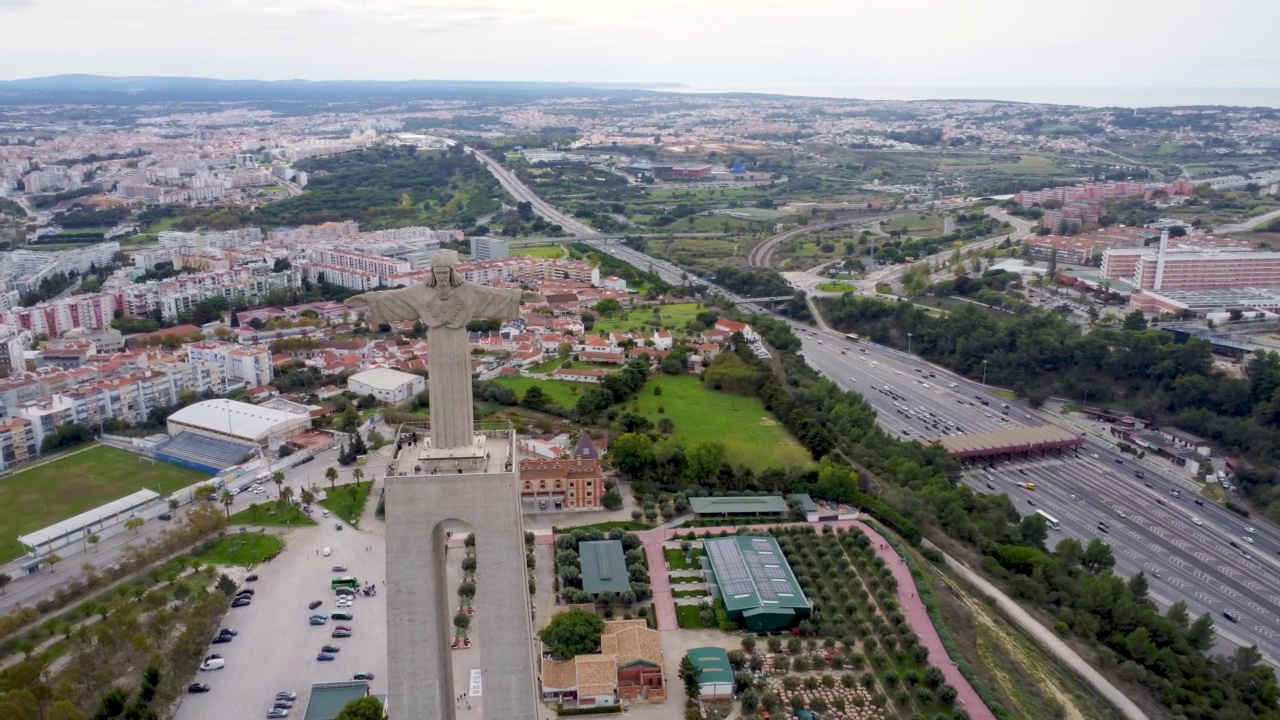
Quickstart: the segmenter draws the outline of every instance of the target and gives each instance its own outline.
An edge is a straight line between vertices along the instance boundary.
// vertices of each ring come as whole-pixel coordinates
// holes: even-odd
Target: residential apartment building
[[[16,418],[0,424],[0,468],[7,470],[19,464],[27,461],[37,456],[39,447],[35,440],[32,424],[28,420],[21,418]]]
[[[14,308],[0,314],[0,323],[18,327],[35,335],[42,334],[50,338],[57,338],[73,329],[79,328],[98,329],[108,327],[113,319],[117,305],[115,297],[105,294],[73,295],[25,308]]]
[[[199,249],[210,248],[228,249],[262,242],[263,236],[259,228],[254,227],[224,231],[201,231],[193,232],[161,231],[158,236],[159,245],[163,248],[190,247]]]
[[[31,347],[33,338],[29,331],[17,326],[4,324],[0,326],[0,367],[8,370],[10,376],[20,375],[25,371],[24,352]]]
[[[413,268],[409,260],[386,257],[347,249],[333,248],[312,248],[306,253],[312,264],[357,271],[362,274],[373,275],[376,279],[376,288],[389,284],[388,278],[410,272]]]
[[[1280,288],[1280,253],[1254,252],[1193,251],[1186,249],[1141,254],[1135,263],[1131,283],[1137,288],[1147,290],[1197,290],[1243,288]]]
[[[269,384],[275,375],[269,349],[265,348],[248,348],[221,342],[199,342],[187,345],[188,361],[194,364],[203,364],[216,367],[228,386],[241,384],[245,387],[251,388]]]

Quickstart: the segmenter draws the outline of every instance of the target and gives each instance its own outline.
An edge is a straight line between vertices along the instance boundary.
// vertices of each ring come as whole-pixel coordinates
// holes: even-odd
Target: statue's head
[[[458,287],[462,285],[463,279],[453,267],[459,259],[456,252],[449,250],[442,250],[432,257],[430,267],[430,272],[425,281],[428,286],[435,287],[446,283],[452,287]]]

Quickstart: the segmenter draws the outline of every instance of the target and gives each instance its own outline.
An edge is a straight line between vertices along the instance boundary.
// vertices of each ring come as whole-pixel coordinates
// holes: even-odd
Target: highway
[[[857,225],[897,217],[913,211],[903,211],[893,213],[848,217],[837,220],[803,226],[777,234],[766,239],[751,250],[748,257],[748,264],[754,267],[767,267],[772,266],[774,253],[780,245],[792,239],[806,234],[835,228],[848,225]]]
[[[1112,546],[1118,575],[1129,577],[1140,571],[1147,572],[1151,597],[1164,607],[1182,599],[1192,615],[1211,614],[1220,637],[1233,645],[1256,645],[1269,663],[1280,668],[1280,531],[1271,525],[1243,519],[1215,503],[1196,504],[1192,487],[1153,461],[1139,461],[1088,435],[1078,453],[998,463],[989,476],[976,466],[964,472],[964,481],[977,492],[1009,492],[1018,511],[1027,516],[1041,509],[1060,520],[1062,530],[1051,530],[1047,544],[1051,549],[1062,537],[1074,537],[1085,543],[1096,536]],[[1016,401],[1006,401],[986,387],[899,351],[865,342],[854,344],[841,336],[787,320],[802,341],[802,351],[807,363],[842,387],[861,393],[876,410],[879,424],[895,436],[928,442],[946,433],[973,433],[1047,424],[1045,418]],[[621,245],[587,241],[642,269],[650,268],[669,282],[679,283],[680,268]],[[1019,488],[1014,482],[1035,482],[1034,492]],[[1221,614],[1230,609],[1239,620],[1232,623]],[[1097,527],[1100,519],[1109,525],[1106,533]],[[746,311],[768,312],[746,304]],[[1173,498],[1171,489],[1179,489],[1181,497]],[[731,300],[741,299],[718,289]]]
[[[1018,511],[1028,516],[1042,509],[1060,521],[1062,530],[1051,530],[1047,546],[1053,548],[1061,537],[1100,538],[1112,546],[1118,574],[1125,577],[1147,571],[1151,597],[1165,606],[1181,599],[1193,615],[1210,614],[1220,637],[1236,645],[1256,645],[1270,665],[1280,666],[1280,530],[1260,521],[1247,521],[1213,502],[1196,503],[1195,489],[1152,461],[1141,461],[1118,453],[1111,445],[1089,435],[1079,451],[1000,463],[987,474],[978,466],[964,472],[964,481],[977,492],[1010,492]],[[806,362],[845,389],[860,392],[877,411],[877,421],[890,433],[928,442],[946,433],[972,433],[1047,424],[1041,416],[1015,401],[1006,401],[986,387],[902,352],[865,342],[861,343],[784,318],[801,339]],[[682,268],[619,244],[592,239],[585,242],[678,285],[681,281]],[[993,208],[986,211],[1017,226],[1016,236],[1024,236],[1029,226]],[[1035,482],[1035,491],[1018,488],[1014,482]],[[748,312],[769,312],[748,304],[741,306]],[[731,302],[742,299],[718,288]],[[689,283],[708,286],[707,282],[691,277]],[[1237,621],[1227,619],[1222,612],[1231,610]]]
[[[466,147],[495,177],[507,192],[518,201],[530,202],[534,211],[550,223],[557,224],[566,232],[575,237],[587,237],[599,235],[596,231],[583,223],[563,214],[525,186],[515,175],[482,152],[473,148]]]

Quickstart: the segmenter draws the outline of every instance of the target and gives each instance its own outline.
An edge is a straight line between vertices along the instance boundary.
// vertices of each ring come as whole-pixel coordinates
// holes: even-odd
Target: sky
[[[421,79],[685,83],[697,89],[860,87],[1274,87],[1280,85],[1279,1],[1273,0],[1079,0],[1051,3],[1022,0],[429,0],[0,0],[0,80],[78,72],[109,75],[178,75],[235,79]]]

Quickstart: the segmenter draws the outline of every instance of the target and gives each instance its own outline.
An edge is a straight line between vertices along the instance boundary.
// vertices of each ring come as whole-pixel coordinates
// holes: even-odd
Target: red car
[[[342,630],[352,632],[353,628],[351,626],[343,625],[337,625],[334,630]]]

